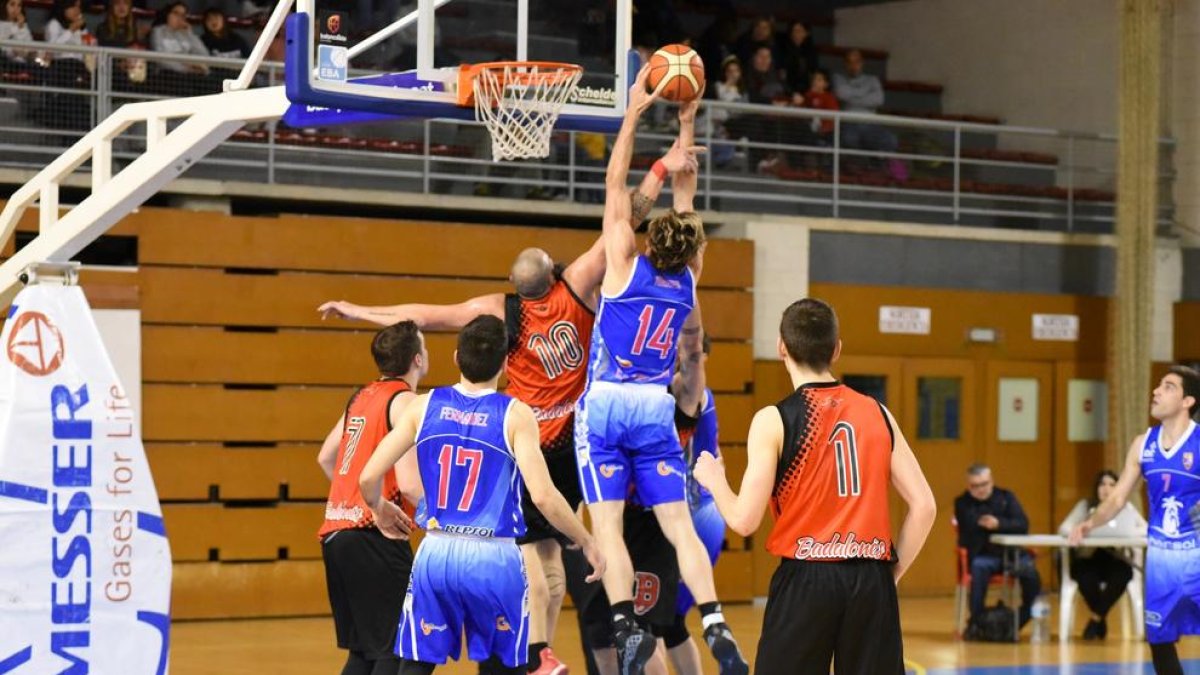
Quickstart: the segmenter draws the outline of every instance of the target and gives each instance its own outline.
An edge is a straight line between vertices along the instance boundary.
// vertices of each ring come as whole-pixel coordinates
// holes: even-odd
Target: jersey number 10
[[[861,492],[858,455],[854,428],[850,423],[843,421],[836,424],[828,442],[833,446],[837,473],[838,493],[840,497],[859,496]]]
[[[574,370],[583,364],[585,356],[576,327],[570,321],[560,321],[553,324],[546,334],[534,333],[528,338],[527,347],[536,353],[549,379],[553,380],[569,370]]]

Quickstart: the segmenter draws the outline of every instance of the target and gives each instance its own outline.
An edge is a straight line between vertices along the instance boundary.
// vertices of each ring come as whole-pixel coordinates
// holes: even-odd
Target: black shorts
[[[627,503],[624,518],[624,538],[635,572],[634,609],[639,623],[657,637],[663,637],[674,624],[680,576],[675,550],[663,533],[653,512]],[[598,583],[585,590],[585,603],[576,602],[587,626],[586,633],[589,646],[595,649],[613,646],[611,632],[612,612],[602,585]]]
[[[831,662],[836,663],[836,675],[904,675],[904,668],[898,603],[891,564],[875,561],[813,562],[784,559],[772,577],[755,664],[755,675],[829,675]]]
[[[336,628],[338,648],[362,653],[367,660],[376,660],[393,655],[398,627],[412,567],[413,555],[410,542],[388,539],[375,527],[334,531],[321,541],[329,597]]]
[[[579,482],[579,477],[574,448],[564,448],[543,454],[554,487],[562,494],[573,511],[577,509],[583,498]],[[522,509],[526,526],[526,534],[517,540],[517,544],[527,544],[553,538],[566,543],[565,537],[555,529],[533,503],[529,492],[522,486]]]

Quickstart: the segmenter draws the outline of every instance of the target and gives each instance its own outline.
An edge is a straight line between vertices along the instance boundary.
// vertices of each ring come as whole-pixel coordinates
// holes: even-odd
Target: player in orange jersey
[[[748,465],[738,494],[729,487],[721,459],[702,453],[693,472],[697,480],[711,491],[729,527],[746,537],[757,529],[769,501],[775,522],[766,547],[782,560],[771,582],[754,672],[763,675],[829,675],[831,660],[838,675],[903,675],[904,670],[896,585],[923,546],[937,514],[934,498],[917,460],[889,411],[875,399],[858,393],[837,381],[830,371],[841,350],[836,314],[821,300],[805,299],[793,303],[783,313],[778,348],[796,391],[777,404],[758,411],[748,433]],[[888,484],[892,484],[909,508],[896,540],[891,539]]]
[[[388,539],[376,527],[368,504],[364,501],[359,488],[360,473],[378,446],[416,396],[415,389],[429,367],[423,337],[413,321],[405,321],[385,328],[376,335],[370,348],[381,377],[357,390],[321,448],[317,461],[331,481],[324,522],[318,532],[339,648],[350,651],[341,675],[395,675],[400,663],[393,650],[414,555],[408,541]],[[384,479],[383,494],[391,517],[408,530],[413,505],[422,493],[415,458],[406,457]]]
[[[458,330],[479,315],[493,315],[507,322],[509,338],[506,393],[532,407],[539,425],[540,441],[554,484],[575,510],[582,500],[574,451],[574,407],[586,384],[586,364],[599,288],[605,269],[604,238],[599,238],[593,246],[563,269],[555,265],[548,252],[535,247],[520,252],[509,273],[515,293],[482,295],[454,305],[405,304],[385,307],[365,307],[342,301],[326,302],[318,308],[322,315],[364,320],[386,325],[403,320],[414,320],[422,330]],[[561,554],[562,537],[538,511],[526,492],[522,498],[527,534],[519,540],[529,575],[531,611],[528,670],[543,675],[566,675],[568,669],[555,658],[550,647],[566,587]],[[644,219],[656,200],[667,176],[678,171],[696,171],[695,149],[674,147],[657,163],[630,197],[635,224]]]

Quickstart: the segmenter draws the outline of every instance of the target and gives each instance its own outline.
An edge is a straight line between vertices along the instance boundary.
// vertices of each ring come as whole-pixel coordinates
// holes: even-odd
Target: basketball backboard
[[[631,72],[636,72],[636,54],[630,48],[631,0],[359,0],[298,0],[297,11],[287,21],[287,94],[294,105],[284,120],[290,123],[333,124],[401,117],[474,119],[474,109],[458,105],[459,65],[499,61],[541,61],[579,64],[583,69],[582,79],[560,114],[556,128],[614,132],[623,116]]]

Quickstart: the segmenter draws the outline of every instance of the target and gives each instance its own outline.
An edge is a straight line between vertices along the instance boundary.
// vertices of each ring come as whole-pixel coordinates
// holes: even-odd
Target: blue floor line
[[[1128,662],[1126,663],[1088,663],[1053,665],[991,666],[984,667],[980,666],[961,668],[937,668],[925,670],[926,675],[1154,675],[1153,666],[1148,662]],[[1182,662],[1186,673],[1200,673],[1200,659],[1189,659]],[[916,672],[910,669],[909,674]]]

